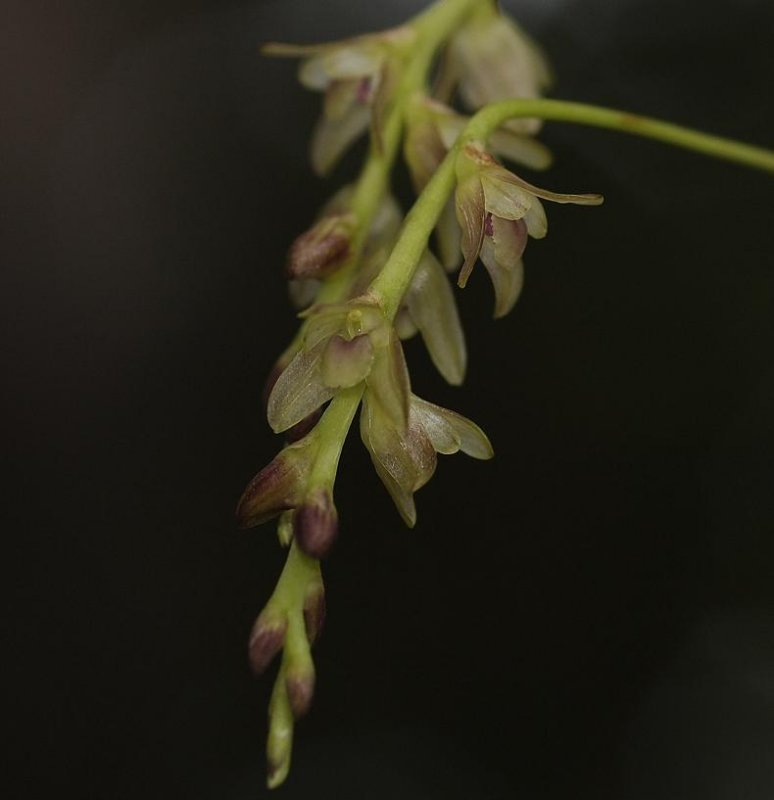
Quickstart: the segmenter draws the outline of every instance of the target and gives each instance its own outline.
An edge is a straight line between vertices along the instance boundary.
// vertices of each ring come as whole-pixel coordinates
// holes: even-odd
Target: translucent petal
[[[334,391],[323,383],[320,373],[320,364],[326,341],[309,350],[303,348],[297,353],[275,383],[268,401],[267,417],[272,430],[277,433],[284,431],[296,424],[333,397]]]
[[[500,218],[511,220],[517,220],[523,218],[534,202],[534,197],[520,187],[502,178],[509,173],[504,168],[494,167],[490,169],[482,170],[481,181],[485,198],[485,206],[487,211]]]
[[[511,311],[522,291],[524,274],[521,257],[527,243],[527,228],[523,220],[514,221],[492,218],[491,235],[486,236],[482,247],[481,258],[491,278],[495,292],[494,318],[501,318]]]
[[[484,193],[480,180],[475,174],[458,183],[455,198],[455,210],[461,233],[461,249],[464,261],[458,280],[458,285],[464,288],[478,258],[484,233],[484,220],[485,212]]]
[[[558,203],[568,203],[580,205],[601,205],[604,200],[603,196],[599,194],[584,194],[556,193],[536,186],[528,182],[517,175],[503,168],[499,168],[497,178],[501,181],[509,183],[515,187],[519,187],[524,190],[529,194],[543,199]]]
[[[300,316],[308,315],[305,332],[304,345],[307,350],[311,350],[340,331],[344,324],[349,308],[343,304],[329,305],[314,306]]]
[[[331,337],[326,346],[321,361],[321,373],[322,379],[326,386],[333,388],[348,388],[361,383],[369,372],[374,359],[374,352],[369,338],[366,334],[347,341],[338,335]]]
[[[350,145],[368,130],[370,119],[370,110],[368,106],[355,104],[345,116],[339,120],[329,120],[323,114],[318,121],[312,136],[310,151],[310,156],[313,169],[318,175],[323,176],[327,175]]]
[[[410,173],[415,191],[419,192],[425,187],[445,156],[447,149],[439,134],[438,128],[434,120],[429,117],[424,117],[414,122],[410,118],[404,142],[404,157]]]
[[[464,102],[468,107],[476,109],[495,101],[516,97],[523,98],[538,97],[549,81],[549,72],[545,61],[540,51],[518,27],[502,14],[479,18],[463,28],[454,38],[451,45],[459,65],[460,77],[460,93]],[[520,120],[513,120],[509,125],[512,129],[530,133],[536,132],[542,126],[539,120]]]
[[[366,383],[374,404],[378,404],[380,411],[394,428],[400,431],[405,431],[408,422],[410,387],[409,375],[401,344],[394,330],[390,329],[387,344],[377,350],[371,370],[366,379]]]
[[[430,252],[426,251],[418,266],[411,286],[405,300],[410,315],[420,332],[433,362],[443,377],[452,385],[460,385],[464,379],[467,357],[464,335],[452,289],[441,265]]]
[[[551,151],[544,145],[531,137],[510,131],[506,129],[500,129],[492,134],[489,138],[489,143],[493,152],[499,156],[526,166],[532,169],[539,170],[547,169],[551,165],[553,158]]]
[[[466,417],[412,395],[411,402],[412,415],[422,427],[436,450],[443,454],[451,454],[461,450],[472,457],[483,460],[491,459],[494,454],[488,438],[478,426]]]
[[[454,113],[449,109],[448,113],[438,113],[436,116],[436,122],[442,143],[447,150],[450,150],[454,145],[470,119]]]
[[[429,440],[419,428],[408,428],[402,433],[395,428],[381,410],[379,403],[374,403],[371,393],[367,391],[364,396],[360,419],[361,437],[371,455],[376,471],[390,494],[407,525],[413,527],[416,520],[416,511],[412,494],[431,478],[436,464],[435,452]]]
[[[383,56],[378,48],[365,46],[339,46],[325,49],[302,63],[299,69],[299,81],[308,88],[315,90],[325,90],[333,80],[352,80],[374,75],[380,70]]]
[[[529,235],[537,239],[543,238],[547,235],[548,227],[548,223],[545,210],[542,204],[537,198],[533,198],[533,202],[526,214],[524,219]]]
[[[397,313],[393,323],[397,334],[401,340],[406,340],[411,338],[418,333],[418,329],[413,321],[407,307],[402,307]]]
[[[294,308],[300,310],[308,307],[313,304],[319,292],[321,285],[320,281],[313,279],[305,279],[301,280],[290,280],[288,286],[289,297]]]
[[[338,80],[331,83],[326,90],[323,103],[323,112],[326,118],[331,121],[341,121],[345,116],[358,101],[359,80]]]
[[[451,272],[456,271],[462,262],[461,237],[460,227],[456,217],[454,200],[450,199],[445,206],[439,218],[436,229],[436,238],[438,250],[442,263],[446,271]]]
[[[493,315],[495,319],[501,318],[510,312],[520,296],[523,286],[524,275],[523,264],[520,259],[515,265],[504,266],[499,263],[494,255],[495,248],[491,242],[485,241],[481,255],[482,260],[491,278],[495,293],[495,303]]]

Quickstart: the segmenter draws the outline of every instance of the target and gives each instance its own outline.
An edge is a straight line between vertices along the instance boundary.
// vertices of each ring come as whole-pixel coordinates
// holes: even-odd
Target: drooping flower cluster
[[[383,156],[383,130],[403,130],[403,152],[416,193],[422,192],[448,153],[455,153],[457,183],[436,223],[436,255],[423,237],[399,293],[386,304],[376,287],[395,247],[411,223],[387,188],[377,202],[362,203],[362,184],[345,187],[330,199],[311,226],[291,244],[285,268],[294,305],[300,310],[301,330],[273,370],[267,383],[267,418],[273,431],[286,435],[286,446],[248,485],[236,510],[240,526],[248,528],[276,518],[280,542],[289,548],[288,560],[276,590],[256,622],[249,642],[252,668],[260,673],[281,650],[282,658],[270,706],[269,759],[271,785],[277,785],[288,771],[293,721],[309,708],[316,678],[310,653],[324,616],[324,595],[318,560],[328,556],[339,529],[333,490],[339,450],[359,403],[359,432],[376,470],[407,526],[417,522],[414,494],[434,476],[438,454],[464,453],[479,460],[492,458],[492,445],[478,426],[464,417],[414,395],[401,341],[419,334],[438,372],[454,387],[463,383],[467,364],[465,340],[448,271],[460,269],[458,284],[463,287],[480,256],[495,286],[495,317],[506,315],[517,300],[523,279],[522,254],[529,236],[540,238],[546,234],[546,218],[540,199],[587,204],[602,202],[597,195],[561,195],[536,188],[503,167],[495,158],[504,158],[532,169],[544,169],[552,162],[549,150],[533,138],[540,124],[532,119],[504,125],[484,142],[462,140],[470,120],[453,108],[455,92],[470,111],[505,97],[535,98],[547,86],[550,74],[541,53],[517,25],[500,13],[494,0],[471,0],[465,17],[441,35],[424,19],[422,36],[436,37],[434,48],[446,47],[434,93],[427,90],[427,74],[418,82],[411,70],[414,51],[421,50],[419,28],[411,25],[335,43],[307,46],[269,44],[264,53],[303,58],[298,74],[302,85],[324,93],[323,112],[312,134],[311,161],[317,174],[328,174],[350,144],[371,128],[371,158]],[[337,413],[347,408],[343,430]],[[451,6],[442,0],[438,12]]]

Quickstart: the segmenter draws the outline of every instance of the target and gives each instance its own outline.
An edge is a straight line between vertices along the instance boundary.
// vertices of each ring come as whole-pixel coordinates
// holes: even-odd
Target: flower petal
[[[326,386],[336,389],[352,387],[363,381],[370,370],[374,359],[374,351],[368,336],[362,335],[348,341],[337,335],[329,339],[321,360],[321,373],[322,379]]]
[[[467,357],[465,340],[453,292],[443,268],[430,251],[425,251],[405,300],[410,315],[420,332],[434,364],[444,378],[452,385],[460,385],[464,379]]]
[[[329,121],[338,121],[344,118],[345,116],[358,101],[361,78],[352,80],[338,80],[331,82],[325,92],[323,103],[323,114]]]
[[[491,221],[491,235],[486,236],[482,247],[481,258],[491,278],[495,292],[495,300],[494,319],[501,318],[511,311],[520,294],[523,286],[523,264],[521,257],[527,242],[527,226],[523,220],[505,220],[494,217]]]
[[[413,122],[409,116],[406,134],[404,141],[404,158],[408,166],[414,188],[417,193],[421,192],[427,184],[447,153],[447,148],[442,140],[436,121],[428,115],[423,115]]]
[[[354,104],[345,116],[337,120],[330,120],[324,114],[320,117],[313,132],[310,148],[310,155],[312,166],[316,174],[323,176],[327,175],[350,145],[369,129],[370,117],[370,107],[359,104]]]
[[[270,426],[275,433],[285,431],[303,419],[333,397],[335,391],[324,384],[320,372],[320,362],[327,342],[324,340],[311,349],[302,348],[294,357],[278,379],[269,397],[267,415]]]
[[[511,98],[531,98],[539,96],[550,81],[550,73],[546,62],[539,49],[513,21],[501,14],[493,13],[473,20],[456,34],[452,40],[450,47],[457,62],[460,79],[460,94],[465,104],[470,108],[477,109],[496,101]],[[540,120],[513,120],[509,126],[516,130],[534,133],[541,127]]]
[[[441,261],[446,271],[453,272],[459,268],[462,260],[460,227],[456,217],[454,200],[450,199],[445,206],[439,218],[436,228],[436,241]]]
[[[366,379],[366,384],[374,402],[378,404],[382,413],[397,430],[404,432],[408,423],[410,387],[409,375],[400,341],[394,330],[390,329],[386,345],[377,349],[371,370]]]
[[[468,280],[478,258],[484,234],[484,221],[485,211],[484,192],[478,175],[473,175],[458,183],[455,198],[455,210],[461,233],[461,250],[464,258],[464,262],[458,278],[458,285],[463,288]]]
[[[367,391],[364,396],[360,419],[361,437],[370,454],[377,473],[392,497],[401,515],[408,526],[412,528],[416,520],[416,511],[412,493],[419,489],[431,478],[436,466],[436,457],[434,448],[422,429],[416,426],[409,426],[401,433],[383,412],[379,403],[374,403],[372,394]]]
[[[516,162],[535,170],[545,170],[551,165],[553,158],[551,151],[542,143],[528,136],[505,129],[501,129],[494,132],[489,138],[489,143],[493,152],[507,160]]]
[[[411,400],[411,415],[422,427],[436,450],[442,454],[452,454],[461,451],[477,459],[488,460],[494,455],[490,442],[481,429],[470,420],[461,415],[412,395]]]
[[[324,90],[334,80],[352,80],[374,75],[380,70],[383,59],[383,55],[377,47],[361,44],[329,47],[303,62],[299,69],[299,81],[308,88],[315,90]]]
[[[604,198],[601,194],[593,193],[589,194],[556,193],[536,186],[507,170],[500,168],[496,177],[501,181],[506,182],[511,184],[515,187],[519,187],[528,193],[537,197],[555,202],[564,204],[568,203],[580,205],[590,205],[594,206],[603,204]]]
[[[519,186],[504,178],[510,174],[507,170],[493,164],[491,169],[482,169],[481,182],[484,193],[486,210],[497,217],[510,220],[517,220],[523,218],[535,201],[534,197],[525,191]]]

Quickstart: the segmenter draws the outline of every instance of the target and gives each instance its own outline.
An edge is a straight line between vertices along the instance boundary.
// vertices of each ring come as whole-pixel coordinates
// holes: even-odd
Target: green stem
[[[353,387],[339,391],[326,410],[315,428],[315,434],[319,443],[318,452],[309,476],[308,489],[321,487],[332,489],[334,483],[340,457],[346,437],[360,402],[364,389],[363,383]]]
[[[656,119],[618,110],[558,100],[540,99],[536,100],[510,100],[491,105],[477,113],[470,122],[464,135],[466,141],[485,138],[506,121],[513,118],[536,117],[541,119],[574,123],[610,129],[660,141],[714,157],[731,161],[774,173],[774,152],[767,149],[712,135]]]
[[[288,614],[298,614],[302,612],[307,590],[311,586],[321,583],[319,562],[303,553],[293,541],[290,546],[288,556],[274,591],[266,607],[281,610]]]
[[[459,150],[465,143],[476,140],[484,141],[500,126],[509,119],[530,117],[590,125],[642,136],[774,173],[774,151],[711,135],[655,119],[616,110],[556,100],[536,99],[505,101],[488,106],[473,117],[434,175],[408,215],[399,238],[385,266],[370,287],[381,303],[389,318],[394,318],[438,219],[456,183],[455,164]]]

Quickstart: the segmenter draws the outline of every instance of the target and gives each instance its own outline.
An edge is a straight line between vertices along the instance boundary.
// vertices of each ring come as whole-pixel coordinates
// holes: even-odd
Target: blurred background
[[[771,176],[615,134],[550,123],[543,132],[557,163],[547,176],[524,175],[554,190],[604,192],[602,208],[550,207],[551,236],[528,247],[526,292],[511,317],[492,323],[490,287],[480,269],[459,299],[472,359],[464,388],[444,387],[418,342],[406,348],[417,393],[474,418],[489,434],[498,455],[491,463],[443,458],[433,482],[419,493],[417,529],[405,530],[354,434],[345,450],[337,491],[343,532],[324,570],[330,612],[317,653],[318,689],[311,715],[298,726],[293,771],[277,798],[395,798],[761,800],[774,797],[774,361]],[[58,2],[5,2],[2,12],[2,264],[4,421],[7,457],[5,545],[11,595],[5,614],[6,707],[14,731],[5,758],[24,798],[40,792],[98,800],[263,798],[265,715],[272,677],[252,679],[245,660],[248,629],[272,590],[284,560],[271,527],[236,532],[232,512],[244,485],[281,445],[265,423],[260,402],[264,377],[296,327],[281,277],[286,248],[333,190],[356,172],[360,149],[326,182],[311,177],[304,150],[320,99],[296,85],[294,64],[260,59],[257,46],[264,40],[319,41],[397,24],[425,4],[416,0],[363,3],[329,0]],[[630,109],[770,147],[774,144],[774,8],[768,0],[507,0],[503,3],[544,46],[557,70],[556,96]]]

